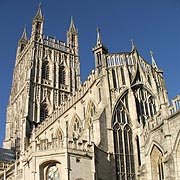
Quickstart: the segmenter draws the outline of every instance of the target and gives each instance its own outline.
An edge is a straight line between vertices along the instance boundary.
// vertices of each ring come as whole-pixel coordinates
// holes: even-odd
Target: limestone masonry
[[[108,53],[108,49],[102,43],[99,29],[97,29],[97,43],[93,49],[95,64],[95,68],[83,84],[80,79],[80,65],[78,47],[78,32],[72,18],[68,32],[66,43],[43,34],[43,27],[44,19],[40,6],[32,22],[31,38],[26,37],[26,26],[18,44],[11,91],[7,108],[6,131],[3,148],[0,148],[0,179],[15,180],[180,180],[180,96],[178,95],[172,100],[172,104],[169,102],[162,71],[157,65],[151,51],[152,64],[150,64],[140,56],[133,42],[131,52],[122,53]]]

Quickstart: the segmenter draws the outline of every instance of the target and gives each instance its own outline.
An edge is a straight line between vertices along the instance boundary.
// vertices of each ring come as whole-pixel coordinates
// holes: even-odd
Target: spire
[[[43,17],[41,7],[41,3],[40,3],[36,14],[34,18],[35,19],[39,20],[43,20]]]
[[[23,33],[20,39],[21,40],[25,40],[26,42],[27,38],[26,27],[26,25],[25,25]]]
[[[132,46],[132,50],[130,51],[136,50],[136,47],[134,43],[133,39],[131,39]]]
[[[103,44],[102,43],[102,41],[100,35],[100,30],[98,26],[96,30],[97,32],[97,45]]]
[[[71,15],[71,21],[69,29],[69,31],[73,32],[77,32],[77,31],[74,24],[73,17]]]
[[[152,61],[152,67],[158,69],[156,62],[153,56],[153,54],[154,54],[151,50],[150,53]]]

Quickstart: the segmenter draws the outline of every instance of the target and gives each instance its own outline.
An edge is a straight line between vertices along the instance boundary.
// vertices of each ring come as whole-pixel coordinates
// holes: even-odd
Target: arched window
[[[137,111],[138,117],[138,122],[143,124],[143,128],[145,126],[146,122],[146,121],[149,117],[153,117],[153,116],[156,112],[155,99],[146,89],[142,88],[137,88],[139,89],[134,90]]]
[[[164,173],[162,159],[162,155],[163,155],[161,150],[155,145],[154,145],[151,152],[150,156],[151,160],[151,167],[152,179],[164,180]]]
[[[127,94],[122,98],[121,98],[115,110],[115,112],[113,118],[113,125],[114,143],[115,153],[116,173],[116,179],[119,180],[127,180],[125,179],[135,180],[135,171],[134,158],[134,154],[132,136],[132,131],[130,126],[129,123],[128,109]]]
[[[59,67],[59,83],[61,84],[65,84],[65,67],[61,65]]]
[[[82,132],[82,128],[81,123],[76,117],[73,124],[73,138],[78,139],[80,136]]]
[[[60,141],[64,140],[63,139],[63,135],[60,129],[58,128],[56,132],[56,138]]]
[[[41,122],[45,120],[48,116],[48,108],[46,103],[42,103],[44,104],[41,104],[40,111],[40,120]]]
[[[45,79],[49,80],[49,73],[50,69],[48,61],[43,61],[42,66],[42,78]]]
[[[49,166],[47,170],[47,178],[46,176],[47,180],[60,180],[60,176],[57,165],[56,164],[52,164],[54,165]]]

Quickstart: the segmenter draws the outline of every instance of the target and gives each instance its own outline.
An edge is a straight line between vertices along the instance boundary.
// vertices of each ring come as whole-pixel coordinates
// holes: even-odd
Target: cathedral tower
[[[72,19],[71,20],[69,31],[67,33],[67,43],[48,36],[43,35],[43,27],[44,19],[40,5],[34,18],[33,18],[31,35],[30,39],[27,39],[26,30],[26,26],[18,44],[16,59],[14,70],[12,85],[8,108],[7,109],[6,134],[3,146],[8,149],[25,150],[29,142],[29,137],[33,128],[35,127],[43,121],[65,100],[67,100],[68,96],[80,86],[80,66],[78,50],[78,32]]]

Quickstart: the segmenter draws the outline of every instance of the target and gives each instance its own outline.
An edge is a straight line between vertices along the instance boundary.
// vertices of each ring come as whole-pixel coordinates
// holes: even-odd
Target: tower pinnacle
[[[41,3],[40,3],[36,14],[34,18],[34,19],[39,20],[43,20],[43,17],[41,7]]]
[[[158,69],[156,62],[153,56],[153,54],[154,54],[151,50],[150,53],[152,61],[152,67]]]
[[[27,39],[26,26],[25,24],[23,33],[20,39],[21,40],[25,40],[26,42]]]
[[[100,35],[100,30],[98,26],[96,30],[97,32],[97,45],[103,44],[102,43],[102,41]]]
[[[135,50],[136,50],[136,45],[135,47],[134,41],[135,40],[131,39],[132,47],[132,51]]]
[[[77,28],[76,30],[74,23],[72,15],[71,17],[71,21],[69,29],[69,31],[73,32],[77,32]]]

